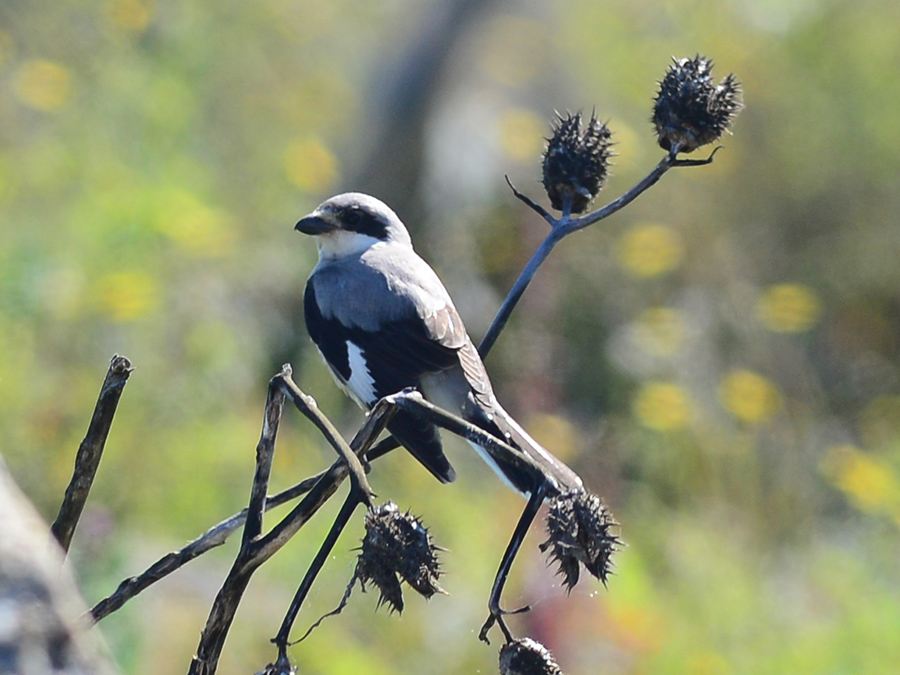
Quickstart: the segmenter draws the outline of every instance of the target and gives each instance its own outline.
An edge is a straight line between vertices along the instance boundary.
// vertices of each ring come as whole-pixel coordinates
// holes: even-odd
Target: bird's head
[[[399,217],[386,204],[371,196],[361,193],[345,193],[333,197],[320,204],[314,211],[296,224],[295,229],[316,238],[321,257],[336,258],[360,253],[378,242],[393,242],[411,245],[409,234]]]

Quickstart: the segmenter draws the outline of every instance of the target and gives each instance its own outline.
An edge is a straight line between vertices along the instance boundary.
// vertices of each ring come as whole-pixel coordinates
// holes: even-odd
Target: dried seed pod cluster
[[[355,575],[365,591],[366,583],[370,582],[376,586],[380,592],[379,605],[387,603],[393,611],[402,612],[404,606],[401,585],[402,580],[427,599],[436,593],[444,592],[438,584],[440,573],[440,565],[437,555],[438,549],[424,525],[416,518],[407,512],[402,514],[396,504],[388,502],[383,505],[370,509],[366,516],[365,525],[366,530],[356,568]]]
[[[702,146],[715,141],[727,130],[742,107],[740,85],[733,74],[729,74],[717,85],[711,75],[713,62],[704,56],[698,55],[693,58],[675,59],[661,82],[654,104],[652,120],[657,132],[659,145],[667,151],[677,146],[678,152],[690,153]]]
[[[541,644],[529,638],[522,638],[505,644],[500,650],[499,661],[500,665],[499,669],[501,675],[563,675],[562,671],[549,651]]]
[[[563,583],[569,591],[578,583],[581,563],[591,574],[605,584],[611,569],[611,556],[620,547],[620,539],[611,531],[619,526],[598,496],[583,490],[576,490],[559,495],[551,503],[547,519],[548,540],[540,545],[542,551],[550,550],[549,559],[559,564],[558,572],[563,578]]]
[[[554,209],[564,211],[566,201],[570,199],[570,212],[576,214],[584,212],[602,187],[608,175],[609,160],[611,156],[611,131],[593,115],[583,129],[581,113],[557,116],[543,159],[543,169],[542,182]]]

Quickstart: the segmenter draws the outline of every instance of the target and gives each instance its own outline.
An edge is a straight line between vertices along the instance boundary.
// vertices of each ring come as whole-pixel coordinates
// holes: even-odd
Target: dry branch
[[[51,532],[64,551],[68,551],[73,535],[90,492],[122,391],[133,369],[130,360],[123,356],[113,355],[105,378],[86,434],[79,447],[76,457],[74,471],[56,518],[51,526]]]

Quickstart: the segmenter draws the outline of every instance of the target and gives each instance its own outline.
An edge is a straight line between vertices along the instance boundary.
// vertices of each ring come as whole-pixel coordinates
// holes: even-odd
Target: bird
[[[509,487],[528,497],[540,486],[542,495],[582,489],[582,481],[576,473],[534,440],[497,401],[487,370],[445,286],[430,265],[414,249],[409,232],[397,214],[380,199],[355,191],[330,197],[297,223],[294,229],[315,239],[319,258],[308,279],[304,294],[304,312],[307,330],[340,388],[364,410],[369,410],[382,398],[414,387],[428,401],[520,450],[540,468],[537,472],[512,463],[500,462],[482,447],[470,442],[479,454]],[[400,409],[386,427],[399,443],[441,483],[451,483],[457,475],[445,454],[438,428],[432,422]]]

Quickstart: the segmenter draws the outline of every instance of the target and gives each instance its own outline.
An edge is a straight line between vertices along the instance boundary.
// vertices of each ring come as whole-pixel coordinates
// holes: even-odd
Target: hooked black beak
[[[319,235],[335,229],[332,224],[318,216],[314,215],[310,215],[301,219],[295,226],[295,230],[308,235]]]

